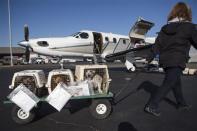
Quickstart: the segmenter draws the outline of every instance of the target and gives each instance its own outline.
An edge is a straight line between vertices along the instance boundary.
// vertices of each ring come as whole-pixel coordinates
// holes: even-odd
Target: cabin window
[[[126,44],[126,40],[123,40],[123,44]]]
[[[88,33],[83,32],[83,33],[80,34],[80,37],[83,39],[87,39],[89,37]]]
[[[117,43],[117,42],[116,38],[113,38],[113,43]]]
[[[109,39],[108,37],[107,37],[105,37],[105,41],[107,41],[108,43]]]

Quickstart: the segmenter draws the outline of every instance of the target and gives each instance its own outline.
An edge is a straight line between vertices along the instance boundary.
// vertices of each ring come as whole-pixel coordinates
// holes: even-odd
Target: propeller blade
[[[27,62],[29,62],[30,52],[29,47],[26,47],[25,56],[26,63]]]
[[[29,29],[27,24],[25,25],[24,26],[24,35],[25,41],[29,41]]]

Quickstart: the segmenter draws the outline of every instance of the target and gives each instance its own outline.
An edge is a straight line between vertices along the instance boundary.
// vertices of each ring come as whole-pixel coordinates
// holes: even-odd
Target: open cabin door
[[[103,41],[102,34],[101,33],[93,32],[94,42],[93,49],[93,53],[96,54],[101,54],[102,52],[103,45]]]
[[[147,33],[154,25],[155,24],[149,21],[147,21],[141,18],[138,18],[138,19],[135,23],[133,27],[131,29],[129,33],[130,41],[132,45],[133,43],[133,47],[136,43],[140,43],[145,41],[145,37]]]

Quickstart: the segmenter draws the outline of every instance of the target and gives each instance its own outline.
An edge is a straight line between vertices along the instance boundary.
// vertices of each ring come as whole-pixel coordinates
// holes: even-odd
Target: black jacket
[[[170,23],[162,27],[160,32],[159,33],[152,50],[152,55],[148,61],[151,61],[157,53],[158,55],[159,53],[159,62],[160,66],[164,68],[169,67],[177,67],[185,68],[187,63],[189,59],[189,51],[192,44],[197,50],[197,30],[194,24],[187,22],[173,22],[175,23]]]

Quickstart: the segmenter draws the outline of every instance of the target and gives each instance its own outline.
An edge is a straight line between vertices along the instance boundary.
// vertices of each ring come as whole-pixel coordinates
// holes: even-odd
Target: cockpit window
[[[46,47],[50,45],[46,42],[48,41],[39,41],[37,43],[39,46]]]
[[[89,37],[88,33],[82,32],[83,33],[79,34],[81,38],[86,39]]]
[[[79,32],[72,34],[71,36],[75,37],[76,36],[81,33]]]
[[[89,37],[88,33],[84,32],[78,32],[76,33],[72,34],[74,35],[70,35],[76,38],[80,38],[85,39],[89,38]]]

